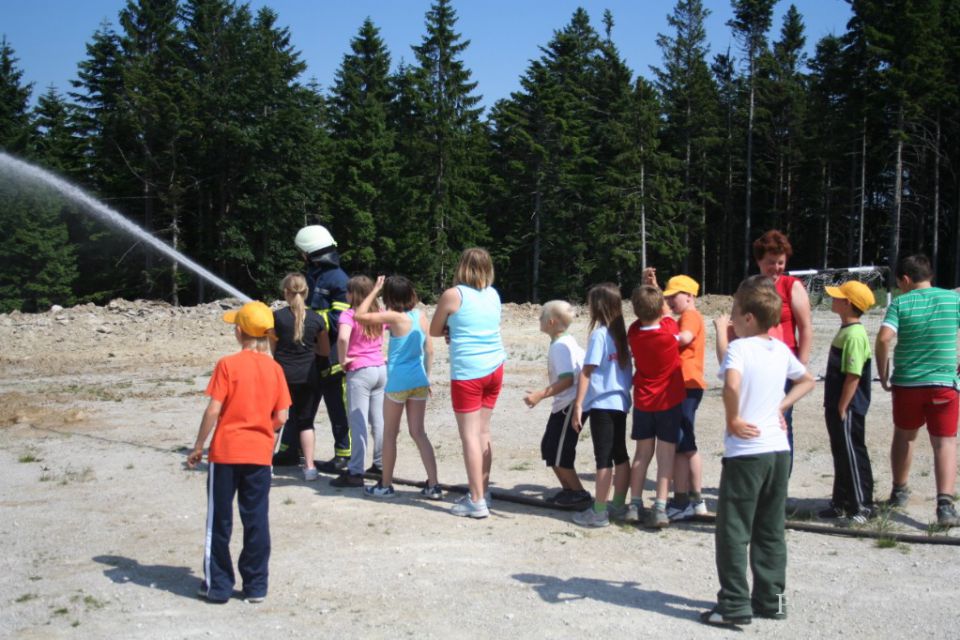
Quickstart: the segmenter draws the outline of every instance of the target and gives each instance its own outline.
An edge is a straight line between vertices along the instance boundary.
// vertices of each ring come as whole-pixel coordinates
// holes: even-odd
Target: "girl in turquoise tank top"
[[[490,426],[492,412],[501,389],[505,355],[500,332],[501,305],[499,295],[493,287],[494,271],[491,257],[485,249],[471,248],[463,252],[455,273],[454,286],[442,293],[430,327],[430,336],[447,336],[450,347],[451,397],[461,439],[470,491],[450,509],[453,515],[483,518],[489,514],[489,477],[492,461]]]
[[[409,431],[416,444],[427,475],[426,485],[420,492],[423,497],[438,500],[444,496],[437,479],[437,466],[434,451],[424,427],[426,403],[429,396],[429,372],[433,353],[426,316],[416,309],[419,299],[413,286],[407,278],[400,276],[379,276],[371,292],[356,309],[354,320],[364,324],[386,325],[390,335],[387,360],[387,379],[383,409],[384,427],[381,480],[375,485],[365,488],[365,494],[371,497],[388,498],[396,495],[392,483],[397,454],[397,442],[402,415],[406,408]],[[385,311],[370,311],[373,302],[382,290]]]

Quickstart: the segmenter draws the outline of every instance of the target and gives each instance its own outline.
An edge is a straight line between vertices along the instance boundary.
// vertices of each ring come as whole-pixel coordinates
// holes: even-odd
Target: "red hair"
[[[766,254],[780,255],[784,255],[789,259],[792,255],[792,247],[786,235],[776,229],[768,231],[752,243],[753,254],[756,261],[762,260]]]

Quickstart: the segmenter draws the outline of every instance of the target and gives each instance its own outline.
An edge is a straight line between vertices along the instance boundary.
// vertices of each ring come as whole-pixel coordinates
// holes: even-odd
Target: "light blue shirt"
[[[630,407],[630,393],[632,382],[632,366],[630,362],[623,368],[619,367],[617,347],[607,328],[601,326],[590,333],[583,366],[592,365],[597,367],[589,377],[589,384],[583,404],[583,412],[595,409],[605,409],[627,412]]]
[[[450,367],[452,380],[472,380],[484,377],[494,372],[507,358],[502,343],[500,330],[501,310],[501,302],[498,292],[492,287],[479,290],[463,285],[457,285],[461,298],[461,304],[459,309],[447,318],[450,340]]]
[[[387,378],[385,393],[395,393],[430,385],[424,363],[424,347],[425,337],[420,325],[420,313],[417,309],[407,312],[412,322],[411,330],[404,336],[396,337],[391,334],[388,345]]]

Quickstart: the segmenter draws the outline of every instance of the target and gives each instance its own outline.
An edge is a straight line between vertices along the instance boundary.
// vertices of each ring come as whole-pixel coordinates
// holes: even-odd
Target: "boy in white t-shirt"
[[[528,407],[534,408],[542,399],[553,397],[551,411],[541,443],[541,457],[552,470],[561,484],[561,490],[548,500],[560,506],[569,507],[590,503],[591,494],[584,489],[574,466],[579,433],[570,425],[573,404],[577,391],[577,383],[583,363],[584,351],[567,331],[575,318],[574,308],[568,303],[560,300],[553,300],[544,304],[540,317],[540,330],[551,338],[548,356],[548,373],[549,385],[543,389],[527,392],[524,401]]]
[[[724,381],[723,396],[726,417],[725,448],[719,491],[715,540],[716,562],[720,586],[717,606],[699,616],[703,623],[719,626],[748,625],[753,616],[775,619],[786,618],[784,595],[787,557],[784,533],[784,514],[790,466],[790,450],[781,413],[814,388],[814,379],[786,345],[766,334],[769,328],[779,323],[782,301],[768,278],[754,276],[742,282],[735,295],[731,320],[738,339],[729,344],[719,374]],[[748,556],[753,575],[752,594],[747,581]],[[786,378],[795,382],[787,395],[783,392]]]

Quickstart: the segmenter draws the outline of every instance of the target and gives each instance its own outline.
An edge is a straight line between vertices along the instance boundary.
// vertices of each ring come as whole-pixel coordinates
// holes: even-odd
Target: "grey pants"
[[[386,365],[376,367],[367,367],[346,373],[347,405],[351,439],[351,455],[347,471],[352,474],[363,474],[367,448],[367,431],[368,425],[373,438],[373,463],[378,466],[382,466],[382,452],[384,423],[383,414],[384,391],[386,382]]]

